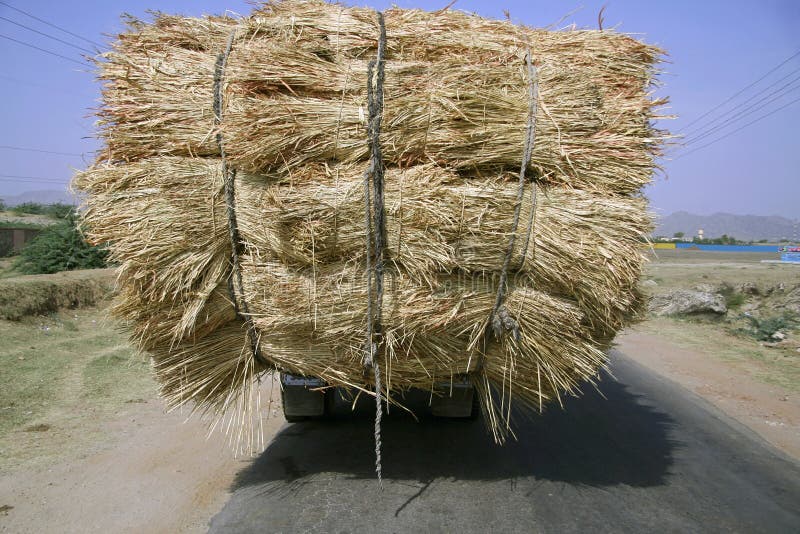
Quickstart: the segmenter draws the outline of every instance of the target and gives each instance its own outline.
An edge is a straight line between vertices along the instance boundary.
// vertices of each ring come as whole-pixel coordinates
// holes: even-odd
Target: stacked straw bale
[[[378,27],[375,11],[316,2],[283,1],[264,5],[245,18],[210,17],[199,19],[158,14],[152,24],[129,20],[129,28],[98,61],[104,96],[98,118],[105,147],[94,166],[76,177],[75,186],[88,194],[85,212],[86,233],[95,241],[110,243],[113,259],[119,263],[119,294],[114,311],[129,323],[135,343],[152,355],[164,395],[173,406],[188,402],[220,414],[233,408],[235,428],[245,433],[258,415],[253,380],[270,368],[319,377],[334,385],[370,392],[374,385],[363,365],[368,303],[364,175],[371,152],[366,139],[368,66],[377,51]],[[512,401],[538,410],[596,377],[615,333],[635,318],[642,300],[636,286],[642,266],[641,241],[652,225],[641,190],[649,182],[664,134],[651,126],[660,102],[650,92],[661,51],[625,35],[607,31],[543,31],[455,12],[392,9],[384,13],[387,33],[381,144],[385,166],[386,268],[379,349],[384,395],[394,402],[405,388],[425,388],[467,373],[479,390],[486,418],[498,441],[508,434]],[[496,336],[489,331],[502,268],[511,237],[515,235],[504,307],[519,333]],[[513,225],[529,110],[535,105],[535,136],[516,234]],[[214,116],[215,67],[232,34],[232,47],[224,65],[222,122]],[[240,237],[242,292],[236,289],[229,227],[234,212]],[[226,169],[236,169],[234,205],[226,206],[224,180]],[[536,66],[536,102],[529,99],[528,49]],[[255,326],[258,356],[246,339],[247,322]],[[226,160],[222,161],[218,135],[224,140]],[[247,302],[246,314],[233,303]]]

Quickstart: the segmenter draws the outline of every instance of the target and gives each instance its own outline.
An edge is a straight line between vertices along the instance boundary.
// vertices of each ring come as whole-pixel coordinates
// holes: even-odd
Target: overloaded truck
[[[103,85],[98,121],[104,146],[92,167],[78,174],[73,185],[87,196],[82,218],[88,238],[108,245],[119,270],[116,314],[130,326],[132,342],[151,355],[163,396],[172,407],[187,403],[220,416],[233,413],[237,436],[258,427],[258,384],[265,373],[280,372],[284,411],[288,420],[325,415],[338,389],[375,397],[379,418],[381,403],[402,403],[403,391],[429,391],[434,415],[474,417],[477,402],[497,441],[509,434],[512,406],[538,412],[598,378],[615,333],[638,318],[643,301],[638,285],[646,239],[653,225],[642,190],[649,182],[666,133],[653,126],[663,102],[651,92],[662,50],[610,29],[541,30],[449,9],[432,12],[395,8],[383,12],[322,2],[287,0],[260,5],[248,16],[183,17],[157,13],[151,21],[128,20],[128,26],[97,59],[98,77]]]

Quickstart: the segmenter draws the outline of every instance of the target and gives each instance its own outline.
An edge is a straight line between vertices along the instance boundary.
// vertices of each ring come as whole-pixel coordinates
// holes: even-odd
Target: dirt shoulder
[[[617,338],[618,348],[629,357],[706,399],[727,414],[750,428],[774,446],[800,461],[800,383],[797,363],[777,351],[698,325],[667,319],[654,319],[625,332]]]
[[[148,399],[136,399],[109,416],[93,421],[85,417],[73,432],[93,435],[91,442],[69,433],[51,437],[66,445],[63,451],[50,451],[47,461],[24,462],[22,466],[0,474],[0,511],[0,532],[29,533],[49,532],[192,533],[207,532],[209,519],[220,511],[228,499],[237,473],[251,463],[250,457],[235,457],[224,433],[220,431],[210,432],[207,423],[185,412],[166,413],[163,403],[154,396]],[[285,422],[277,404],[264,425],[264,436],[267,443]]]
[[[0,519],[0,530],[8,532],[206,532],[209,519],[224,505],[235,475],[247,461],[234,459],[222,435],[215,433],[207,437],[207,427],[195,419],[187,421],[180,413],[165,414],[160,401],[150,400],[131,405],[108,424],[100,440],[69,461],[57,458],[50,464],[23,472],[15,470],[0,477],[0,505],[13,506]]]
[[[800,280],[800,266],[762,263],[763,259],[775,259],[774,254],[746,253],[725,253],[679,250],[657,252],[644,274],[645,290],[651,295],[662,295],[672,291],[699,288],[716,291],[727,287],[730,291],[724,294],[728,310],[722,315],[681,315],[670,317],[653,317],[617,337],[618,346],[626,355],[708,400],[729,415],[749,427],[773,445],[800,460],[800,333],[795,312],[797,287]],[[784,338],[779,344],[769,335],[774,329]]]
[[[25,317],[18,321],[0,320],[0,368],[4,369],[0,377],[0,532],[206,532],[209,519],[223,506],[236,473],[249,462],[249,458],[235,459],[222,431],[209,434],[207,424],[185,412],[166,413],[146,359],[135,354],[117,323],[107,317],[105,308],[80,308],[43,316]],[[263,429],[267,441],[285,422],[275,402]],[[264,392],[263,400],[279,395],[277,389]]]

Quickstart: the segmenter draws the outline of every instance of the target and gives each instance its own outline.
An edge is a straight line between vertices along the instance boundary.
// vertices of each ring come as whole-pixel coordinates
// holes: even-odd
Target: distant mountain
[[[12,207],[27,202],[34,202],[44,204],[62,203],[69,204],[78,204],[77,198],[69,192],[65,190],[42,190],[40,191],[31,191],[16,195],[4,195],[0,194],[0,197],[6,205]]]
[[[800,236],[800,221],[793,221],[785,217],[775,216],[738,215],[726,213],[717,213],[705,216],[692,214],[684,211],[680,211],[657,219],[657,227],[653,235],[671,237],[678,232],[683,232],[687,238],[698,235],[698,229],[702,229],[706,238],[717,238],[724,234],[745,241],[766,239],[772,241],[777,241],[782,239],[797,240]]]

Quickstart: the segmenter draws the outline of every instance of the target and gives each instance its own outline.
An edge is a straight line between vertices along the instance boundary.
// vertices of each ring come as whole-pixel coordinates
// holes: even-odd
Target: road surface
[[[363,415],[346,413],[333,421],[316,421],[284,425],[264,454],[238,475],[228,504],[212,519],[210,532],[546,532],[800,532],[800,465],[698,397],[614,351],[611,369],[616,379],[604,376],[599,393],[589,388],[581,399],[569,399],[565,412],[553,407],[542,417],[518,423],[518,441],[499,447],[493,444],[481,421],[446,421],[423,418],[418,423],[398,413],[383,420],[384,490],[379,492],[373,469],[372,420],[367,409]]]

